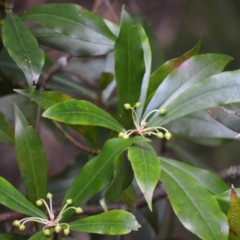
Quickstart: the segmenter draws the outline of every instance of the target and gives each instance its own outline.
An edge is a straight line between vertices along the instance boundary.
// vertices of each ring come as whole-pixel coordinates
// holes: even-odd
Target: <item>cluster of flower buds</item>
[[[147,120],[149,116],[157,112],[161,115],[162,115],[166,114],[167,110],[164,108],[153,110],[148,113],[144,118],[143,120],[139,120],[139,119],[135,110],[135,109],[140,108],[141,104],[142,103],[138,102],[133,106],[132,106],[128,103],[124,104],[125,109],[127,110],[131,110],[132,112],[132,117],[135,128],[136,129],[131,129],[126,131],[120,132],[119,135],[120,138],[128,139],[130,136],[134,134],[142,136],[148,135],[149,136],[153,135],[159,138],[164,138],[164,137],[168,140],[171,138],[171,134],[166,128],[162,127],[154,127],[148,126],[148,124]]]
[[[30,217],[24,218],[20,220],[15,220],[13,223],[14,226],[19,228],[20,232],[21,231],[25,230],[25,224],[28,222],[36,222],[44,225],[43,229],[42,229],[45,236],[49,236],[51,234],[51,230],[54,229],[55,232],[58,233],[63,230],[64,234],[67,235],[70,233],[70,228],[68,224],[66,223],[59,223],[62,218],[64,213],[70,209],[74,209],[77,214],[78,214],[82,213],[82,209],[80,207],[76,207],[70,206],[72,203],[72,199],[70,199],[66,200],[66,203],[57,216],[56,218],[52,207],[52,194],[48,193],[46,197],[49,199],[49,206],[47,203],[44,199],[40,199],[36,201],[36,205],[38,206],[42,206],[44,204],[47,210],[50,219],[46,219],[37,217]]]

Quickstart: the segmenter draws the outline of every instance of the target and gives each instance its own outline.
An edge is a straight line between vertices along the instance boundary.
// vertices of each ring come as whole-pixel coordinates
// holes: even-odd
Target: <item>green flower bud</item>
[[[65,235],[69,235],[70,231],[69,229],[64,229],[63,231]]]
[[[25,230],[25,226],[24,225],[20,225],[19,228],[20,231],[24,231]]]
[[[67,199],[66,203],[69,205],[73,204],[72,203],[72,199]]]
[[[123,138],[124,134],[123,132],[120,132],[118,135],[119,138]]]
[[[141,107],[141,103],[139,102],[138,101],[135,105],[136,108],[140,108]]]
[[[123,139],[129,139],[129,138],[128,134],[124,134],[123,137]]]
[[[45,196],[49,199],[53,198],[52,197],[52,194],[51,193],[47,193],[47,196]]]
[[[57,225],[54,229],[56,233],[59,233],[61,230],[62,229],[60,225]]]
[[[79,207],[77,208],[76,209],[76,213],[79,214],[83,212],[83,210]]]
[[[49,236],[50,234],[50,230],[49,229],[45,229],[43,232],[45,236]]]
[[[173,135],[169,132],[166,132],[168,133],[165,133],[165,137],[168,141],[171,137]]]
[[[19,227],[20,226],[20,222],[17,220],[15,220],[12,224],[14,225],[12,226]]]
[[[164,136],[165,135],[161,132],[158,132],[156,136],[159,138],[163,138]]]
[[[124,108],[127,110],[128,110],[132,107],[131,106],[129,103],[125,103],[127,104],[124,104]]]
[[[160,114],[163,115],[168,111],[164,108],[161,108],[159,111]]]
[[[43,203],[42,200],[37,200],[36,203],[37,206],[42,206]]]

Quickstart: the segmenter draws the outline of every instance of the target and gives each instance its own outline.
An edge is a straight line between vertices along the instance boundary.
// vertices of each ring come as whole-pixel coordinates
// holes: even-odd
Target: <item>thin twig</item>
[[[240,177],[240,165],[236,166],[232,166],[226,169],[219,172],[218,174],[222,179],[227,181],[239,179]],[[20,219],[24,217],[25,215],[15,212],[8,212],[10,213],[6,213],[0,214],[0,223],[12,221],[16,219]],[[83,214],[86,215],[92,215],[97,214],[103,212],[102,206],[98,205],[92,205],[90,206],[84,206],[83,209]],[[153,196],[153,202],[155,202],[159,200],[167,197],[167,195],[165,191],[161,188],[160,189],[156,189]],[[114,204],[110,204],[108,207],[109,210],[118,209],[123,209],[128,210],[128,208],[125,204],[121,203],[118,203]],[[137,208],[141,208],[147,206],[147,203],[143,195],[139,196],[141,197],[138,197],[136,206]],[[59,209],[56,209],[56,212],[60,211],[60,207]]]
[[[91,149],[83,145],[79,142],[74,139],[71,135],[67,133],[59,123],[55,121],[52,122],[55,124],[55,125],[69,141],[75,146],[81,150],[87,153],[94,155],[98,155],[100,152],[100,150],[97,150]]]
[[[116,12],[110,3],[109,0],[104,0],[104,3],[109,11],[112,17],[115,22],[119,22],[119,18]]]
[[[49,81],[52,76],[59,71],[62,67],[67,65],[68,62],[71,57],[70,55],[65,55],[61,57],[57,59],[57,60],[52,66],[49,70],[42,75],[38,82],[38,85],[41,91],[42,90],[45,88],[47,81]]]
[[[91,12],[96,13],[98,12],[103,2],[103,0],[95,0],[94,4],[92,8]]]
[[[70,55],[65,55],[61,57],[51,66],[48,71],[41,75],[41,76],[37,84],[38,85],[40,90],[44,90],[47,83],[53,75],[59,71],[63,66],[65,66],[71,57]],[[38,132],[40,120],[41,115],[41,111],[42,111],[40,106],[39,105],[37,109],[36,120],[36,131]]]

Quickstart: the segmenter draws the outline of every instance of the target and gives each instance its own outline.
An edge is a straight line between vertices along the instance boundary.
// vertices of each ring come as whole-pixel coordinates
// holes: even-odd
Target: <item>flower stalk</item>
[[[62,218],[64,213],[70,209],[74,209],[77,214],[78,214],[82,213],[82,209],[80,207],[76,207],[70,206],[72,203],[72,199],[70,199],[66,200],[66,203],[57,216],[55,217],[52,205],[52,197],[53,197],[51,193],[48,193],[46,197],[49,201],[49,206],[47,203],[44,199],[40,199],[36,201],[36,205],[38,206],[42,206],[44,204],[48,213],[49,219],[47,219],[36,217],[30,217],[24,218],[20,220],[16,220],[13,222],[13,226],[18,227],[20,231],[24,231],[26,227],[25,228],[25,224],[28,222],[36,222],[44,225],[43,229],[42,230],[45,236],[49,236],[51,234],[51,230],[53,230],[57,233],[58,233],[63,230],[64,234],[67,235],[70,233],[70,229],[69,224],[65,223],[59,223]]]
[[[165,108],[157,109],[150,111],[141,121],[138,117],[135,109],[140,108],[141,104],[142,103],[138,102],[133,106],[132,106],[128,103],[124,104],[125,109],[127,110],[131,110],[132,112],[132,117],[135,128],[136,129],[125,130],[119,133],[119,137],[121,138],[128,139],[131,135],[136,134],[144,137],[146,135],[150,136],[153,135],[159,138],[164,138],[164,137],[168,140],[170,139],[172,135],[171,134],[166,128],[162,127],[154,127],[148,126],[148,122],[147,121],[150,116],[156,112],[162,115],[166,114],[167,110]]]

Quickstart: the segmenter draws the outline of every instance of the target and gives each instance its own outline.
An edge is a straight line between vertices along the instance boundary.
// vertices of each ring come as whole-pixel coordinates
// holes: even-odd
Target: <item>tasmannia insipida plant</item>
[[[240,71],[221,72],[232,57],[220,54],[198,54],[200,43],[182,56],[162,64],[156,71],[152,72],[152,55],[150,43],[143,27],[135,23],[123,8],[119,25],[104,19],[74,4],[48,4],[35,7],[18,16],[11,10],[15,1],[1,1],[2,31],[3,44],[0,55],[1,59],[14,65],[16,72],[24,75],[18,75],[19,87],[24,85],[25,89],[17,88],[12,96],[26,96],[29,102],[33,102],[43,111],[41,119],[50,119],[61,131],[64,127],[72,128],[84,137],[87,147],[83,149],[89,154],[89,160],[74,177],[73,182],[68,188],[59,210],[54,210],[52,199],[54,195],[47,191],[48,171],[47,158],[41,141],[37,133],[20,110],[17,101],[13,104],[15,119],[14,135],[11,125],[2,112],[0,116],[0,143],[15,145],[17,161],[26,192],[26,198],[4,178],[0,177],[0,203],[13,211],[27,215],[13,221],[13,225],[22,233],[6,232],[1,228],[1,239],[71,239],[72,231],[112,235],[122,235],[142,228],[134,215],[137,199],[134,187],[138,186],[150,210],[155,211],[153,207],[153,194],[157,185],[163,186],[172,208],[184,227],[200,238],[207,240],[216,240],[239,239],[234,237],[239,235],[239,222],[231,220],[237,213],[232,210],[238,201],[234,198],[239,190],[232,188],[231,193],[227,184],[212,172],[170,159],[158,154],[151,144],[153,140],[166,142],[178,135],[201,137],[221,137],[234,138],[238,133],[234,131],[234,123],[225,126],[224,118],[215,107],[220,106],[226,110],[240,101]],[[64,52],[72,57],[81,58],[99,55],[106,55],[109,62],[115,65],[107,71],[101,73],[99,86],[101,91],[98,104],[93,100],[97,97],[85,86],[80,90],[76,84],[72,88],[67,85],[68,78],[61,83],[68,90],[82,91],[90,100],[80,100],[57,90],[60,84],[50,77],[51,64],[38,43]],[[85,217],[83,205],[97,195],[103,208],[102,213]],[[124,210],[108,210],[108,202],[124,201],[132,212]],[[203,131],[204,127],[198,123],[202,120],[207,125],[220,127],[225,131]],[[25,21],[37,24],[37,28],[31,30],[25,25]],[[11,79],[16,76],[6,68],[0,68]],[[229,205],[230,195],[232,196],[228,214],[219,202]],[[212,118],[206,113],[206,108],[217,116]],[[63,58],[65,64],[69,65],[67,58]],[[28,88],[25,83],[21,79],[27,80]],[[110,107],[112,113],[106,111]],[[113,94],[116,88],[117,96]]]

